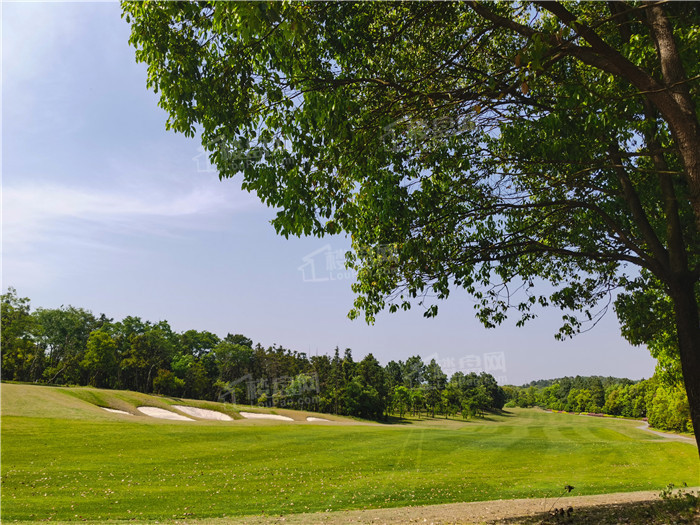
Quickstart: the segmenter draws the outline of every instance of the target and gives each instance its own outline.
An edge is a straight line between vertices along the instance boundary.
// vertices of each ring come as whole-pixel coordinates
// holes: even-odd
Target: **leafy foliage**
[[[700,87],[700,11],[691,3],[542,2],[336,3],[142,3],[125,1],[122,15],[131,23],[136,59],[148,65],[148,86],[159,93],[169,128],[192,136],[201,128],[202,140],[222,178],[242,176],[243,186],[279,210],[272,224],[284,236],[350,234],[353,250],[347,254],[347,264],[357,270],[356,301],[350,315],[374,322],[377,312],[423,306],[427,317],[438,314],[438,301],[460,287],[476,299],[476,314],[486,327],[495,327],[512,314],[521,325],[546,306],[562,309],[561,339],[594,325],[619,291],[625,292],[616,306],[627,337],[649,345],[670,374],[679,359],[695,422],[700,424],[700,252],[700,121],[696,102]],[[644,330],[645,306],[651,301],[675,320],[660,333]]]
[[[687,395],[680,384],[664,382],[664,375],[658,374],[650,379],[633,382],[627,379],[591,377],[566,377],[552,380],[533,382],[528,386],[519,387],[507,386],[503,389],[507,399],[506,406],[530,407],[537,406],[554,410],[581,413],[588,413],[641,419],[646,417],[651,426],[660,430],[692,433],[693,429]]]
[[[370,322],[381,308],[409,308],[414,300],[430,293],[444,299],[452,286],[463,287],[478,299],[478,316],[489,327],[500,323],[511,308],[527,321],[535,305],[552,305],[584,315],[565,314],[560,336],[570,336],[601,313],[593,308],[616,287],[636,288],[640,281],[620,266],[629,263],[657,272],[653,242],[670,243],[663,183],[673,187],[684,247],[698,244],[690,199],[669,125],[639,92],[638,82],[615,70],[614,60],[635,67],[653,80],[662,70],[641,10],[611,17],[604,3],[576,3],[560,9],[518,3],[483,6],[472,2],[431,4],[315,3],[270,4],[200,3],[183,6],[124,2],[124,16],[131,22],[136,58],[149,66],[148,86],[161,93],[160,104],[168,113],[168,127],[192,136],[201,124],[203,141],[223,178],[242,173],[244,186],[279,211],[273,224],[282,235],[351,233],[354,247],[348,263],[359,270],[355,316],[363,312]],[[696,10],[676,8],[670,14],[692,91],[697,91],[698,47],[689,44],[698,31]],[[594,63],[585,56],[590,31],[610,53]],[[533,293],[534,278],[547,279],[557,288],[549,297]],[[657,145],[666,154],[664,175],[653,162]],[[426,304],[426,315],[435,315],[438,307]],[[522,287],[522,300],[512,292]]]

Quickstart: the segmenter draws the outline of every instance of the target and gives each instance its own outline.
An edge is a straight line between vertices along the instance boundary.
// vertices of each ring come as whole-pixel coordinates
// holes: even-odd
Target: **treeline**
[[[530,407],[534,406],[561,411],[598,414],[636,418],[647,418],[650,426],[662,430],[681,432],[693,432],[687,396],[682,384],[662,380],[656,375],[649,379],[637,381],[617,378],[596,376],[584,377],[580,376],[538,381],[520,387],[510,386],[503,386],[507,399],[506,406]]]
[[[337,347],[333,356],[323,355],[310,356],[279,346],[265,347],[240,334],[228,334],[222,338],[208,331],[174,332],[166,320],[154,323],[130,316],[118,321],[71,306],[54,309],[38,308],[32,312],[29,299],[19,297],[12,287],[2,297],[2,379],[62,385],[82,385],[211,400],[229,400],[235,403],[297,408],[380,420],[393,413],[402,417],[407,413],[433,415],[472,417],[502,409],[507,395],[490,374],[457,373],[448,379],[434,359],[426,365],[419,356],[381,366],[371,353],[356,363],[349,348],[341,355]]]

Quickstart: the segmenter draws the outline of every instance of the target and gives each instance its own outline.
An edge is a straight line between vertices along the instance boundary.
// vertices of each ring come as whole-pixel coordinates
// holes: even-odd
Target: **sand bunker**
[[[271,414],[267,414],[244,412],[239,412],[242,417],[249,419],[266,419],[286,421],[293,421],[293,419],[289,417],[279,415]]]
[[[307,421],[318,422],[328,422],[329,420],[327,419],[310,416],[306,418]]]
[[[104,410],[114,413],[125,415],[134,415],[130,413],[122,410],[109,408],[105,407],[99,407],[102,408]]]
[[[172,420],[195,421],[188,417],[180,415],[170,411],[155,407],[143,406],[137,408],[138,411],[148,416],[158,418]]]
[[[229,416],[221,412],[216,411],[212,410],[194,407],[178,405],[173,405],[173,407],[191,416],[202,419],[224,421],[232,421],[233,419]]]

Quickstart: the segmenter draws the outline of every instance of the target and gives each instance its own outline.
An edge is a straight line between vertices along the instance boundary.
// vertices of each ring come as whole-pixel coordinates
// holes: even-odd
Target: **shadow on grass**
[[[506,410],[502,410],[497,412],[488,412],[481,416],[472,417],[465,419],[460,416],[451,416],[446,418],[442,415],[430,416],[416,416],[411,414],[407,414],[402,418],[396,415],[390,415],[385,419],[379,421],[379,423],[391,425],[409,425],[424,422],[432,422],[447,421],[463,423],[471,423],[487,421],[490,422],[500,422],[495,416],[502,418],[510,418],[517,417],[515,414]]]
[[[384,424],[395,425],[408,425],[412,424],[416,421],[414,420],[403,418],[396,416],[390,415],[385,420],[379,421]]]
[[[690,496],[657,501],[620,503],[577,508],[554,509],[550,512],[538,514],[533,516],[510,518],[499,520],[498,524],[519,525],[555,525],[560,524],[583,525],[615,525],[624,523],[649,525],[676,524],[700,524],[700,506],[698,498]]]

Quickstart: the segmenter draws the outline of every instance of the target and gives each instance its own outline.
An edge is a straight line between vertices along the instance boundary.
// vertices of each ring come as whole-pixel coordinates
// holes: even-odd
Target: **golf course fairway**
[[[2,521],[77,520],[169,520],[251,515],[271,515],[502,499],[559,496],[564,485],[572,485],[576,495],[661,489],[668,484],[696,486],[700,481],[698,450],[692,443],[666,439],[640,429],[637,421],[555,414],[535,409],[509,409],[503,414],[475,420],[411,419],[390,424],[367,423],[334,416],[314,414],[332,421],[306,422],[310,412],[263,409],[78,387],[66,388],[2,384]],[[232,421],[170,421],[139,414],[137,406],[151,406],[174,410],[175,404],[228,413]],[[241,419],[239,410],[276,413],[291,417],[294,421]],[[102,408],[121,410],[129,414],[109,412]]]

